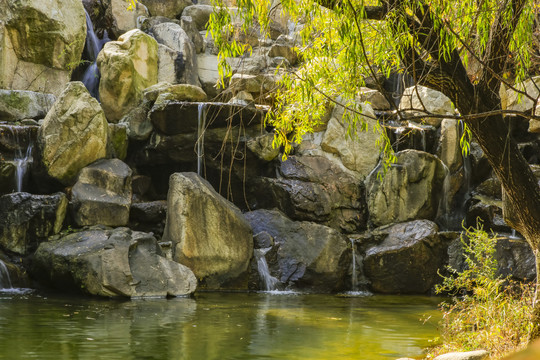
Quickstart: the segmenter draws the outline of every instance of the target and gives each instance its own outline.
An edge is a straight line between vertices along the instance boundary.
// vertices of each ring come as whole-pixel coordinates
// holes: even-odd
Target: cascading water
[[[89,15],[85,10],[86,16],[87,31],[86,40],[86,47],[89,59],[92,63],[85,71],[82,77],[82,81],[92,96],[99,100],[99,84],[100,76],[96,61],[99,53],[104,44],[109,40],[106,33],[101,41],[95,33],[93,25]]]
[[[0,259],[0,290],[3,289],[12,289],[12,285],[9,273],[7,267],[4,262]]]
[[[197,175],[202,176],[203,161],[204,155],[204,133],[206,125],[206,103],[200,103],[198,106],[198,122],[197,145]]]
[[[350,241],[351,241],[352,257],[352,264],[351,285],[351,290],[354,292],[358,291],[358,277],[356,267],[356,257],[355,240],[351,238]]]
[[[19,192],[23,191],[24,183],[26,175],[30,166],[33,162],[33,155],[32,157],[33,145],[32,139],[29,134],[28,136],[26,148],[23,152],[23,150],[25,143],[20,137],[20,133],[22,133],[20,127],[11,128],[12,135],[15,143],[16,149],[13,160],[15,167],[15,191]]]
[[[265,256],[271,248],[271,247],[266,248],[254,249],[254,255],[257,261],[257,265],[259,276],[262,281],[262,285],[264,285],[264,291],[272,291],[277,290],[277,285],[280,281],[271,275],[269,269]]]

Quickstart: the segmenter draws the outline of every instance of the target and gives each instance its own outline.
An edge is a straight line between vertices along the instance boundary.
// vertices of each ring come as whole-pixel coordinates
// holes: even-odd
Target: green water
[[[430,338],[437,336],[436,325],[438,315],[436,308],[439,298],[392,296],[349,297],[330,295],[282,295],[235,293],[199,293],[193,298],[155,299],[120,301],[51,296],[0,294],[0,359],[75,359],[79,360],[92,359],[187,359],[192,360],[207,359],[395,359],[399,357],[420,355]],[[427,315],[433,317],[425,323],[418,320]]]

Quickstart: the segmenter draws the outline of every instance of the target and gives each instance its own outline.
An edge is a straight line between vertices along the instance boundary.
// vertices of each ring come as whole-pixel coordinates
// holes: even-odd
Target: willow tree
[[[439,91],[451,99],[460,114],[455,117],[465,123],[466,134],[472,134],[482,149],[503,186],[505,202],[503,213],[506,221],[526,238],[536,257],[537,274],[540,274],[540,189],[536,178],[511,136],[502,118],[510,112],[502,109],[499,92],[501,84],[520,92],[512,85],[531,77],[531,47],[539,6],[537,0],[467,0],[463,1],[437,0],[282,0],[278,8],[268,0],[237,0],[239,11],[231,13],[217,0],[217,11],[212,15],[209,27],[223,59],[250,51],[245,45],[230,40],[238,26],[233,23],[242,23],[242,30],[249,31],[255,24],[265,30],[271,23],[272,13],[278,9],[299,25],[302,44],[297,49],[304,62],[297,71],[285,74],[269,119],[276,130],[275,143],[289,151],[293,143],[301,141],[302,136],[316,127],[330,102],[339,102],[347,108],[348,120],[353,131],[361,124],[361,106],[354,100],[366,78],[378,79],[380,74],[389,74],[397,69],[407,72],[416,83]],[[536,317],[540,320],[540,302],[535,299]],[[517,114],[513,115],[534,117],[530,112]],[[521,92],[523,98],[531,96]]]

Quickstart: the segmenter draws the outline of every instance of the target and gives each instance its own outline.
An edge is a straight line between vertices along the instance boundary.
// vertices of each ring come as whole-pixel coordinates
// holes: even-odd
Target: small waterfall
[[[356,257],[355,240],[352,238],[350,238],[352,253],[352,264],[351,285],[351,291],[355,292],[358,291],[358,276],[356,268]]]
[[[16,126],[10,128],[16,148],[13,159],[13,163],[15,166],[15,191],[19,192],[23,191],[24,183],[26,175],[30,166],[33,162],[33,158],[32,154],[33,148],[33,142],[30,134],[28,134],[26,149],[23,151],[25,140],[20,138],[21,128],[22,127]]]
[[[101,49],[106,42],[110,40],[105,33],[104,37],[101,41],[95,33],[93,25],[89,15],[85,10],[87,30],[86,41],[86,47],[89,59],[92,63],[86,70],[83,75],[81,80],[93,97],[99,100],[99,84],[100,76],[96,60]]]
[[[268,247],[269,248],[254,249],[254,253],[257,263],[258,272],[264,286],[264,291],[272,291],[277,290],[277,284],[280,282],[275,277],[271,276],[265,256],[267,252],[272,248]]]
[[[197,174],[202,177],[202,172],[204,153],[204,133],[206,125],[206,103],[200,103],[198,106],[198,122],[197,145]]]
[[[7,267],[4,262],[0,259],[0,290],[3,289],[12,289],[12,285],[11,281]]]
[[[445,176],[443,184],[442,195],[439,204],[437,218],[442,222],[442,226],[446,229],[449,229],[450,225],[450,198],[451,176],[450,171],[446,165],[442,163],[445,172]]]

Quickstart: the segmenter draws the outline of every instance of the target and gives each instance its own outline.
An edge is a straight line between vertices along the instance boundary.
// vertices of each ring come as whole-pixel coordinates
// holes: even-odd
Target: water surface
[[[360,297],[356,296],[244,293],[199,293],[193,298],[153,299],[123,301],[7,293],[0,293],[0,359],[55,359],[123,359],[184,359],[188,360],[211,359],[395,359],[399,357],[420,355],[430,339],[437,336],[436,323],[438,319],[437,298],[402,296],[378,296]],[[426,315],[433,317],[425,323],[419,320]]]

